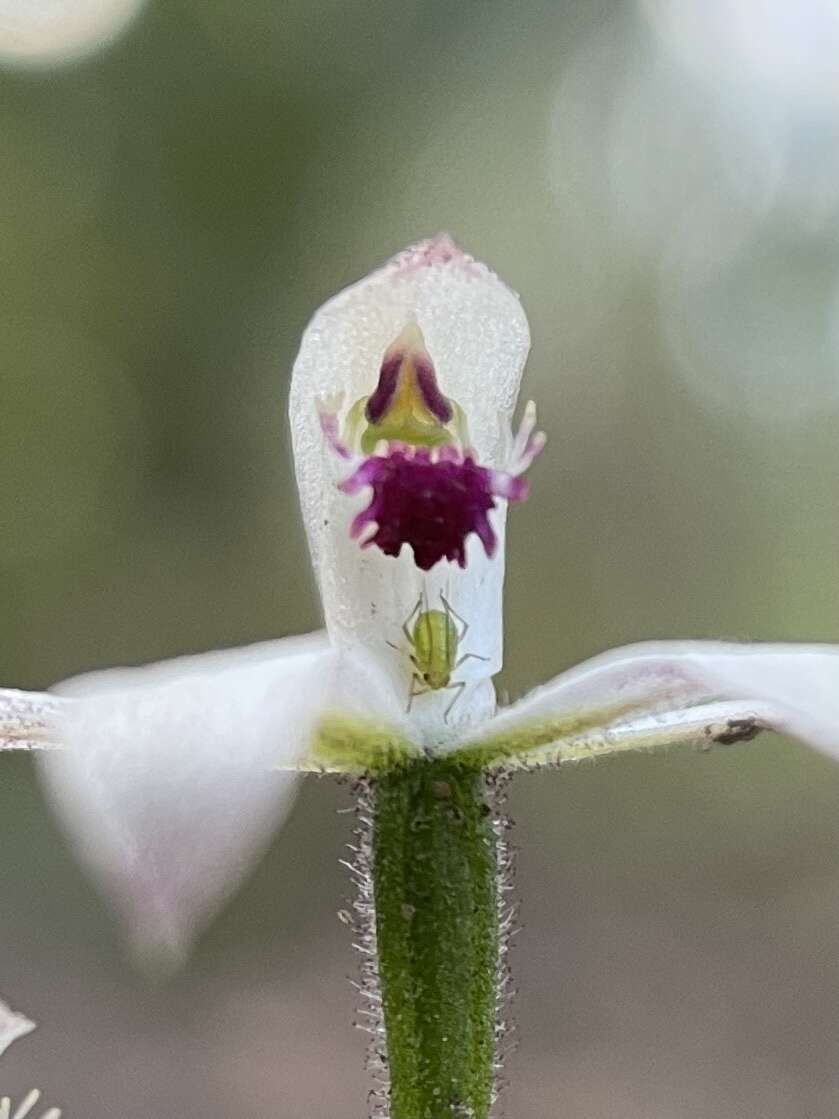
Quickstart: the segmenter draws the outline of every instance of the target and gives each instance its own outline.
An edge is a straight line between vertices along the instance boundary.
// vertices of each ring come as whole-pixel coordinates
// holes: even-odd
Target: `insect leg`
[[[453,669],[456,669],[466,661],[470,659],[477,659],[483,662],[489,662],[491,658],[472,653],[467,653],[462,655],[453,666]]]
[[[414,698],[427,693],[430,689],[426,687],[421,687],[418,689],[414,686],[417,684],[423,685],[423,682],[420,676],[415,673],[413,673],[406,712],[410,714]]]
[[[421,609],[423,600],[421,593],[416,604],[411,612],[402,625],[403,632],[410,646],[414,644],[412,632],[409,628],[410,624]]]
[[[448,721],[448,717],[455,704],[461,696],[463,691],[466,686],[466,681],[460,681],[452,684],[447,687],[446,690],[450,690],[456,693],[444,712],[444,721]]]
[[[456,612],[441,591],[440,598],[446,611],[457,622],[463,627],[458,635],[458,642],[463,640],[469,628],[469,624]]]

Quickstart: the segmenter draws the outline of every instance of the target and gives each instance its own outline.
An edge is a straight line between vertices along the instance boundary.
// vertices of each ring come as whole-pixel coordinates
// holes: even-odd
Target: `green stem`
[[[499,850],[490,796],[480,772],[442,759],[422,759],[376,778],[372,790],[372,837],[371,866],[375,907],[375,929],[389,1077],[389,1119],[488,1119],[494,1092],[499,946],[498,894]]]

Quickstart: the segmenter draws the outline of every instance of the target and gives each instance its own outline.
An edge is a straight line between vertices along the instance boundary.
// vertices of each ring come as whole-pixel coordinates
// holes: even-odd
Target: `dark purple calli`
[[[388,353],[382,363],[377,387],[367,400],[364,411],[366,418],[371,425],[381,424],[392,406],[398,387],[404,382],[407,362],[413,382],[408,388],[413,390],[415,400],[418,395],[425,410],[442,426],[449,424],[453,418],[452,405],[439,389],[433,364],[424,352],[410,352],[399,349]]]

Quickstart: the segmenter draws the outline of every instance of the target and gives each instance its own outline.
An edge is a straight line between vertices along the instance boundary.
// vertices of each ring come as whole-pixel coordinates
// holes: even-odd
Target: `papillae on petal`
[[[0,750],[34,750],[55,748],[59,745],[56,738],[56,725],[61,701],[46,693],[30,692],[8,688],[0,690]]]
[[[2,1001],[0,1001],[0,1056],[16,1040],[24,1036],[36,1028],[36,1024],[23,1015],[14,1011]]]
[[[464,571],[442,559],[427,575],[419,569],[407,544],[396,558],[372,547],[361,551],[350,535],[351,520],[366,504],[364,494],[349,499],[337,486],[346,476],[346,463],[334,451],[322,432],[318,401],[328,400],[331,408],[343,409],[336,422],[341,423],[354,402],[372,393],[378,384],[383,356],[408,323],[417,323],[433,363],[439,392],[463,408],[476,461],[491,470],[502,470],[510,447],[510,423],[529,346],[528,322],[517,296],[486,266],[468,256],[444,236],[414,246],[320,307],[305,331],[291,380],[290,413],[296,472],[306,530],[330,636],[340,645],[367,648],[394,676],[394,683],[408,693],[411,663],[396,663],[388,643],[399,644],[402,626],[422,593],[434,603],[442,592],[471,628],[472,649],[487,660],[469,662],[462,675],[467,681],[487,678],[500,669],[502,650],[502,596],[506,502],[490,512],[490,525],[499,545],[490,559],[474,535],[467,543]],[[483,687],[464,696],[456,711],[465,724],[487,714],[487,689]],[[418,705],[417,718],[426,709]]]
[[[402,719],[401,702],[361,657],[353,658],[334,649],[323,635],[311,635],[133,669],[118,669],[77,678],[62,685],[53,741],[62,748],[38,756],[45,790],[81,858],[117,905],[134,949],[156,967],[176,964],[192,939],[250,868],[291,805],[298,770],[318,767],[312,749],[320,742],[319,725],[332,711],[364,715],[368,725],[389,728],[382,738],[392,742]]]
[[[458,749],[465,759],[487,763],[548,764],[684,742],[727,744],[751,738],[762,730],[774,730],[792,736],[835,757],[839,757],[839,645],[747,644],[697,641],[643,643],[620,648],[594,658],[562,674],[490,719],[477,735]]]

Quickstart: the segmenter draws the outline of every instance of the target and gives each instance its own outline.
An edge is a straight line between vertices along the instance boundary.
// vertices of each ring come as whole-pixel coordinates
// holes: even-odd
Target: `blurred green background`
[[[4,2],[0,4],[0,525],[0,680],[33,688],[85,669],[241,643],[317,627],[320,618],[296,507],[285,413],[288,375],[303,326],[320,301],[414,239],[446,229],[521,292],[535,341],[525,384],[551,437],[528,504],[510,513],[506,657],[499,690],[514,696],[579,659],[618,643],[656,636],[839,640],[839,224],[839,17],[828,5],[666,0],[639,3],[346,0]],[[527,1119],[830,1119],[839,1112],[839,780],[834,765],[787,741],[764,739],[727,751],[642,757],[517,779],[513,791],[523,928],[514,955],[519,1050],[509,1063],[505,1114]],[[2,1058],[0,1096],[40,1085],[70,1119],[273,1115],[285,1119],[360,1119],[365,1113],[364,1037],[353,1031],[352,938],[334,916],[351,888],[337,861],[351,828],[346,788],[312,779],[262,865],[201,942],[187,970],[164,987],[149,987],[125,964],[110,913],[77,868],[43,805],[27,758],[4,758],[0,795],[0,993],[43,1025]]]

